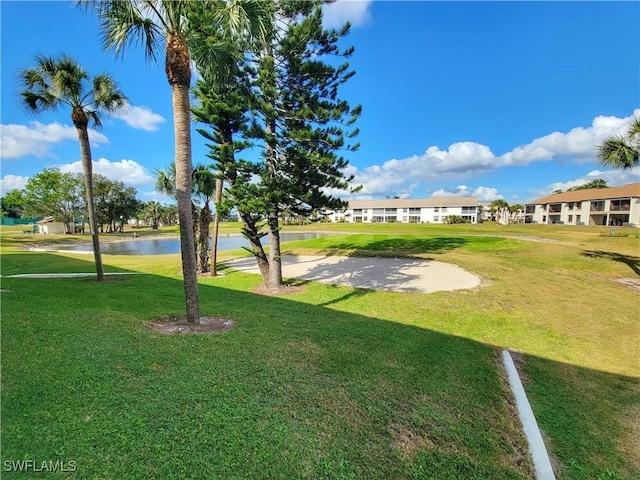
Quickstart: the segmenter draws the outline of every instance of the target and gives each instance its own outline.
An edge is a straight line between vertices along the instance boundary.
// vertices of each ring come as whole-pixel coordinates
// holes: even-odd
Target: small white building
[[[54,221],[54,217],[46,217],[41,220],[36,222],[36,228],[35,233],[44,234],[65,234],[67,230],[63,222],[58,222]]]
[[[392,199],[351,201],[346,209],[341,211],[329,211],[325,212],[330,222],[371,223],[446,223],[446,216],[461,216],[470,223],[478,223],[478,199],[474,197],[433,197],[425,199]]]
[[[634,183],[618,187],[578,190],[550,195],[528,203],[526,207],[526,223],[582,225],[627,226],[640,226],[640,183]]]

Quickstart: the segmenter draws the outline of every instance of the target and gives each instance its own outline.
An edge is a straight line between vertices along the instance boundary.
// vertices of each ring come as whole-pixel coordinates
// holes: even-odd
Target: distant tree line
[[[56,168],[49,168],[31,177],[23,189],[15,189],[8,192],[0,199],[1,215],[5,217],[17,218],[28,217],[46,217],[50,216],[66,225],[68,234],[83,233],[88,219],[84,174],[63,172]],[[122,232],[125,224],[131,220],[158,228],[159,225],[175,225],[177,221],[177,206],[164,206],[155,201],[143,202],[138,199],[136,190],[120,181],[114,181],[102,175],[92,174],[93,194],[97,226],[101,233]]]

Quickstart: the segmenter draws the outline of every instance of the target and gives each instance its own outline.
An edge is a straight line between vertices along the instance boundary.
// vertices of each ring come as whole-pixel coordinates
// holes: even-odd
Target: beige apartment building
[[[464,217],[469,223],[478,223],[478,199],[474,197],[433,197],[425,199],[393,199],[350,201],[346,210],[338,211],[330,211],[324,212],[331,222],[371,223],[445,223],[446,216],[453,215]]]
[[[617,187],[580,190],[549,195],[526,204],[525,221],[530,223],[580,225],[631,226],[640,227],[640,182]]]

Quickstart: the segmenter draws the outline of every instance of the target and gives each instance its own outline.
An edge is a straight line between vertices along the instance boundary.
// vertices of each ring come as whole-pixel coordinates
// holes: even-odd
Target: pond
[[[145,239],[126,241],[111,242],[101,243],[101,253],[112,255],[143,255],[174,254],[180,252],[180,241],[179,237]],[[248,241],[240,235],[221,235],[218,240],[218,250],[233,250],[249,245]],[[325,234],[310,232],[299,233],[287,232],[280,232],[281,242],[309,239],[325,236]],[[59,250],[89,252],[93,250],[91,244],[81,244],[61,248]],[[264,237],[263,246],[267,238]]]

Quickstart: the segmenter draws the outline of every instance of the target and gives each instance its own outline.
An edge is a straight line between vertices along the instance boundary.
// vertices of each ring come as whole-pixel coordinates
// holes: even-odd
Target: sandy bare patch
[[[155,332],[163,334],[203,334],[222,333],[234,327],[235,323],[233,320],[219,317],[201,317],[198,322],[187,322],[185,318],[163,320],[154,322],[150,322],[146,324],[147,328]]]
[[[463,289],[472,289],[481,285],[480,278],[458,266],[437,261],[411,258],[326,256],[318,255],[300,256],[282,255],[283,277],[305,281],[315,281],[332,285],[338,285],[377,290],[427,293]],[[225,261],[226,266],[238,271],[250,273],[260,273],[254,258],[247,257]]]
[[[620,278],[616,280],[616,281],[632,289],[636,290],[640,290],[640,278]]]

